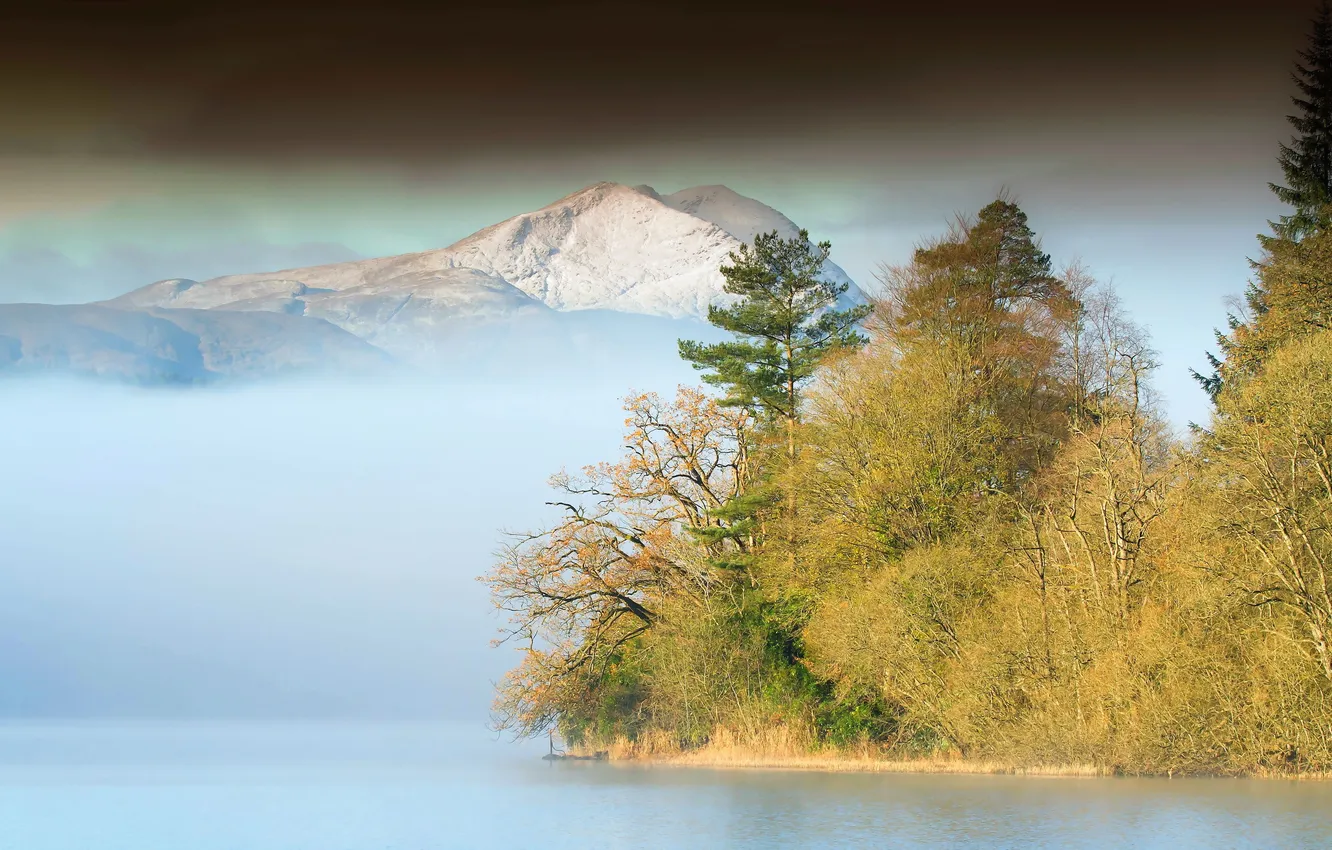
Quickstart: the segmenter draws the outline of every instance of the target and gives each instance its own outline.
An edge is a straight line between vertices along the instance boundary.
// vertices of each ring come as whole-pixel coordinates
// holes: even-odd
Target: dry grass
[[[962,774],[1092,777],[1112,775],[1110,771],[1091,765],[1051,765],[1017,766],[988,761],[935,758],[911,759],[892,759],[835,752],[822,752],[804,755],[767,756],[736,749],[720,749],[708,747],[666,758],[652,758],[641,760],[652,764],[720,768],[747,768],[836,772]]]
[[[1311,771],[1298,773],[1280,772],[1262,770],[1251,774],[1251,778],[1309,781],[1327,781],[1332,780],[1332,771]]]
[[[826,771],[831,772],[906,773],[997,774],[1044,776],[1089,777],[1112,775],[1112,771],[1092,765],[1046,765],[1024,766],[943,756],[917,759],[895,758],[876,748],[866,747],[845,749],[815,748],[807,731],[791,726],[768,727],[750,735],[739,735],[725,728],[715,730],[708,745],[694,749],[682,749],[677,742],[666,736],[649,736],[632,742],[619,738],[607,748],[612,761],[668,766]]]
[[[724,728],[715,730],[708,745],[694,749],[682,749],[677,742],[666,736],[647,737],[633,742],[621,738],[608,747],[610,761],[660,766],[729,769],[801,770],[843,773],[905,773],[928,774],[1005,775],[1042,777],[1093,778],[1120,775],[1113,767],[1090,764],[1016,764],[985,760],[964,759],[958,754],[919,758],[902,758],[873,747],[842,749],[812,747],[810,736],[802,730],[789,727],[767,728],[753,735],[738,735]],[[1249,778],[1323,781],[1332,780],[1332,771],[1297,773],[1261,771],[1248,774]]]

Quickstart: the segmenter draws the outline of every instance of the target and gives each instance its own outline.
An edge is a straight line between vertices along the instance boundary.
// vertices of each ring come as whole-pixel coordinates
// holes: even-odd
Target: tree
[[[1290,342],[1274,353],[1263,373],[1221,399],[1216,425],[1205,447],[1206,470],[1216,504],[1211,529],[1218,543],[1217,569],[1230,577],[1245,591],[1249,604],[1292,618],[1295,633],[1289,636],[1302,644],[1324,678],[1332,684],[1332,332],[1324,332]]]
[[[1313,22],[1308,49],[1301,51],[1292,77],[1300,93],[1292,98],[1298,114],[1286,116],[1298,133],[1288,144],[1280,144],[1278,159],[1287,185],[1268,184],[1278,198],[1295,209],[1270,224],[1274,233],[1258,236],[1265,257],[1251,263],[1259,279],[1250,283],[1243,297],[1244,316],[1228,315],[1228,332],[1215,332],[1221,357],[1206,352],[1211,373],[1190,372],[1215,403],[1226,383],[1255,373],[1266,354],[1281,344],[1283,337],[1267,325],[1288,325],[1288,316],[1268,317],[1271,311],[1305,299],[1303,281],[1289,281],[1291,261],[1299,262],[1300,243],[1323,232],[1332,219],[1332,11],[1325,0]],[[1325,286],[1313,286],[1312,299],[1329,300]],[[1273,291],[1284,270],[1287,274],[1283,291]]]
[[[1323,2],[1313,23],[1308,48],[1299,53],[1304,62],[1296,62],[1296,70],[1292,77],[1300,92],[1291,99],[1299,112],[1287,118],[1298,133],[1289,143],[1281,145],[1278,159],[1287,185],[1268,184],[1279,199],[1294,208],[1293,212],[1282,217],[1273,226],[1277,236],[1296,240],[1328,224],[1328,206],[1332,201],[1332,19],[1328,3]]]
[[[806,631],[812,669],[837,681],[845,688],[871,688],[898,711],[898,741],[912,749],[934,750],[955,748],[966,756],[973,740],[965,710],[959,710],[966,689],[959,687],[958,674],[974,623],[985,614],[985,602],[991,594],[995,569],[968,547],[925,545],[912,550],[899,560],[887,563],[867,582],[837,604],[822,606]]]
[[[1217,403],[1224,387],[1238,392],[1243,383],[1259,375],[1274,352],[1292,340],[1332,328],[1332,228],[1309,232],[1302,240],[1274,239],[1268,241],[1263,262],[1255,265],[1256,277],[1246,293],[1247,315],[1243,321],[1232,315],[1229,321],[1229,333],[1216,335],[1222,357],[1207,355],[1213,370],[1209,377],[1193,373]]]
[[[965,343],[979,361],[990,360],[1005,341],[1017,349],[1007,337],[1028,335],[1030,330],[1020,325],[1030,317],[1025,311],[1035,305],[1053,309],[1070,300],[1066,285],[1053,274],[1051,259],[1041,248],[1024,212],[1009,198],[1002,196],[984,207],[974,220],[958,220],[947,237],[917,249],[910,267],[890,277],[895,330],[900,334],[952,339]]]
[[[1032,504],[1018,503],[1026,538],[1020,548],[1022,564],[1039,588],[1044,614],[1050,574],[1056,571],[1076,576],[1076,583],[1086,598],[1085,606],[1106,613],[1121,629],[1129,618],[1135,593],[1148,570],[1144,553],[1151,527],[1163,517],[1172,479],[1170,430],[1153,409],[1149,378],[1157,363],[1144,332],[1126,317],[1113,290],[1093,284],[1084,291],[1077,325],[1078,399],[1071,413],[1068,434],[1053,462],[1041,473]]]
[[[965,354],[965,367],[985,385],[988,403],[1008,433],[1010,468],[994,486],[1010,486],[1029,475],[1049,455],[1060,436],[1069,394],[1056,369],[1062,327],[1076,314],[1078,302],[1065,279],[1054,275],[1049,255],[1043,252],[1023,210],[1003,195],[982,209],[975,218],[958,218],[946,235],[917,249],[908,265],[885,268],[881,277],[889,294],[881,312],[885,335],[903,349],[945,345],[957,347]]]
[[[741,298],[733,307],[709,306],[708,322],[734,334],[737,340],[708,345],[688,340],[679,341],[680,356],[704,373],[704,382],[726,389],[723,405],[750,408],[769,422],[785,424],[788,459],[795,456],[795,426],[799,418],[800,389],[811,379],[817,366],[833,349],[860,346],[866,341],[855,326],[871,312],[867,305],[835,310],[838,298],[847,292],[848,284],[827,281],[821,276],[830,251],[830,243],[811,244],[806,230],[793,239],[783,239],[774,231],[756,236],[753,245],[746,244],[729,256],[730,264],[721,267],[727,293]]]
[[[946,343],[898,352],[885,340],[876,339],[854,356],[841,358],[825,367],[809,394],[809,412],[797,482],[804,504],[803,536],[809,543],[802,555],[831,586],[884,560],[895,559],[912,547],[946,542],[955,530],[971,521],[1000,466],[1002,430],[985,399],[988,388],[970,366],[970,359],[958,345]]]
[[[524,662],[503,681],[496,704],[497,724],[524,734],[538,734],[557,720],[576,715],[625,662],[628,648],[658,622],[660,608],[669,599],[701,607],[722,577],[693,540],[678,533],[681,528],[708,528],[722,523],[710,513],[736,496],[747,474],[746,431],[752,426],[746,410],[723,408],[699,390],[681,388],[673,404],[650,393],[627,399],[625,454],[620,463],[589,466],[580,477],[561,473],[551,479],[563,498],[547,503],[560,510],[560,518],[543,530],[515,535],[515,541],[503,549],[494,568],[485,577],[496,606],[511,616],[499,642],[517,641],[525,651]],[[722,538],[711,543],[714,556],[735,542]]]

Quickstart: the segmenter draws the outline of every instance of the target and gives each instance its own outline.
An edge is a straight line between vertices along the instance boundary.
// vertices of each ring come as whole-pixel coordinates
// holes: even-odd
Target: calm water
[[[878,847],[1332,847],[1332,784],[1217,780],[1096,780],[993,777],[827,775],[785,772],[691,770],[540,762],[540,749],[493,742],[479,729],[440,726],[59,724],[0,726],[0,848],[19,850],[430,850],[435,848]]]

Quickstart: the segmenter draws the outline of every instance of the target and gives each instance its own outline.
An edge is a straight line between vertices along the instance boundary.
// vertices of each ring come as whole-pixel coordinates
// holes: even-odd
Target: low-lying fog
[[[0,384],[0,715],[83,717],[324,717],[485,719],[492,681],[516,661],[516,652],[487,645],[499,623],[478,576],[487,570],[503,529],[527,529],[547,516],[545,479],[554,471],[615,456],[623,423],[618,401],[632,386],[622,377],[604,375],[591,382],[573,377],[486,384],[446,380],[312,381],[221,389],[149,389],[44,380]],[[665,391],[694,378],[687,366],[660,360],[635,387]]]

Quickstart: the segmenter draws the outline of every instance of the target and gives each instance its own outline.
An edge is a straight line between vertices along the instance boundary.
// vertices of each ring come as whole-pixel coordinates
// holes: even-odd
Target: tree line
[[[1261,236],[1242,315],[1231,315],[1201,383],[1214,402],[1209,422],[1179,436],[1167,425],[1151,382],[1157,363],[1148,339],[1109,287],[1078,266],[1056,268],[1014,198],[1002,196],[882,272],[883,296],[860,306],[820,276],[830,245],[760,234],[721,267],[732,306],[710,308],[709,320],[734,338],[712,346],[682,340],[679,354],[700,370],[705,387],[629,397],[622,458],[555,478],[557,521],[510,541],[485,579],[509,621],[503,638],[525,646],[522,663],[498,686],[495,721],[520,735],[557,730],[574,744],[653,751],[695,748],[719,740],[810,749],[837,747],[903,757],[943,754],[1024,764],[1080,763],[1131,773],[1332,771],[1332,116],[1332,24],[1324,6],[1296,68],[1295,137],[1278,152],[1285,183],[1271,188],[1290,209]]]

